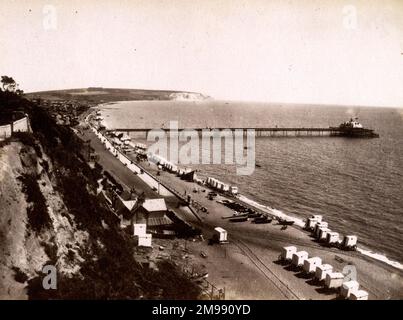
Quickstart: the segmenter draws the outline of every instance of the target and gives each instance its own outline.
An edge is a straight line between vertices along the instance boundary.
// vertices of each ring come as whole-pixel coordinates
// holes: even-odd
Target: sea
[[[362,252],[401,268],[403,259],[403,108],[319,105],[303,105],[209,100],[199,101],[126,101],[102,105],[101,112],[108,129],[123,128],[168,128],[171,121],[177,121],[179,128],[250,127],[320,127],[337,126],[353,117],[358,117],[364,127],[374,129],[381,137],[372,139],[363,139],[321,136],[255,137],[255,159],[257,166],[251,175],[238,175],[235,165],[222,164],[194,164],[182,166],[198,169],[201,176],[212,176],[229,184],[238,186],[240,193],[247,199],[280,211],[294,217],[305,218],[315,214],[322,214],[332,230],[344,234],[358,235],[359,247]],[[148,145],[154,143],[145,140],[144,136],[133,134],[132,138]]]

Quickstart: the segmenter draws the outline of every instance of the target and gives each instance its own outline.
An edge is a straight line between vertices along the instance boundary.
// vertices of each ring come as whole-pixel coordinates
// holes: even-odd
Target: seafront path
[[[91,145],[100,156],[99,162],[103,167],[117,178],[119,182],[130,188],[134,186],[137,191],[144,191],[146,196],[150,198],[163,197],[171,208],[186,221],[202,229],[205,240],[210,237],[214,227],[220,226],[228,231],[229,244],[209,246],[206,241],[202,242],[190,242],[188,247],[201,264],[205,265],[209,274],[209,280],[219,287],[225,287],[226,299],[335,299],[337,294],[325,292],[322,286],[315,285],[308,279],[304,278],[301,272],[296,272],[276,262],[282,247],[288,245],[296,245],[298,249],[307,251],[310,257],[315,256],[321,257],[324,262],[333,265],[335,270],[340,271],[348,264],[353,264],[357,270],[358,279],[363,289],[368,291],[371,299],[384,299],[401,295],[402,284],[400,272],[364,257],[356,252],[345,252],[335,248],[326,248],[313,241],[309,234],[298,227],[289,227],[285,230],[277,223],[257,225],[249,222],[239,223],[233,223],[221,218],[232,214],[232,210],[214,201],[208,200],[205,192],[194,193],[193,190],[204,188],[194,183],[184,181],[172,174],[162,171],[158,179],[165,185],[170,186],[182,194],[190,194],[193,199],[208,209],[209,214],[198,212],[200,220],[188,209],[182,206],[178,208],[179,198],[171,193],[161,192],[161,185],[159,194],[142,178],[135,174],[107,149],[96,134],[90,130],[83,130],[83,138],[90,141]],[[158,169],[153,163],[141,163],[145,170],[155,177]],[[200,257],[201,250],[207,254],[207,258]]]

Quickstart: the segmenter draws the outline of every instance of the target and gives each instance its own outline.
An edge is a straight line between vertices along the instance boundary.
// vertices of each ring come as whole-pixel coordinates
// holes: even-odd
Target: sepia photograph
[[[114,300],[157,301],[146,311],[151,315],[253,315],[253,300],[402,300],[403,292],[403,0],[0,0],[0,300]],[[190,307],[184,300],[198,302]]]

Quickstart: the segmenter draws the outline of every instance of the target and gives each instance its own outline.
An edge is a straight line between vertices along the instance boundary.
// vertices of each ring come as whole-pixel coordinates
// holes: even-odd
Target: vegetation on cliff
[[[71,274],[58,273],[57,290],[44,290],[42,286],[43,274],[39,273],[28,280],[28,294],[31,299],[136,299],[140,298],[181,299],[193,299],[199,296],[199,288],[178,270],[174,265],[166,261],[160,262],[157,269],[144,268],[133,257],[134,243],[132,238],[121,231],[113,221],[111,213],[99,203],[96,196],[97,180],[101,178],[99,170],[90,168],[81,155],[81,151],[84,147],[82,142],[69,127],[57,125],[47,112],[23,97],[21,93],[11,90],[0,90],[0,112],[24,112],[29,116],[33,134],[21,134],[16,137],[35,150],[39,157],[43,151],[51,161],[46,167],[47,174],[54,188],[60,194],[69,213],[73,216],[78,228],[89,233],[89,243],[80,249],[80,254],[83,259],[79,266],[78,272]],[[28,213],[30,228],[38,234],[51,227],[45,199],[38,185],[35,175],[22,175],[23,190],[26,194],[27,201],[32,203]],[[54,253],[48,255],[53,265],[58,266],[58,256]]]

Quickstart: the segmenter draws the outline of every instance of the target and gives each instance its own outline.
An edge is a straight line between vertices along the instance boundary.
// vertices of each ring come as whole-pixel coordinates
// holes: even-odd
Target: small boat
[[[238,222],[244,222],[248,220],[248,217],[246,216],[244,217],[240,217],[230,218],[229,221],[231,222],[235,222],[233,223]]]
[[[279,218],[278,221],[279,224],[285,226],[290,226],[294,224],[296,222],[293,220],[288,220],[281,218]]]
[[[248,218],[248,215],[243,213],[238,212],[234,212],[232,216],[223,216],[222,219],[226,219],[241,218]]]
[[[252,212],[254,213],[248,213],[248,217],[251,218],[258,218],[262,216],[262,213]]]
[[[271,223],[272,220],[273,219],[266,216],[261,216],[263,217],[256,217],[253,221],[253,223],[258,224]]]

